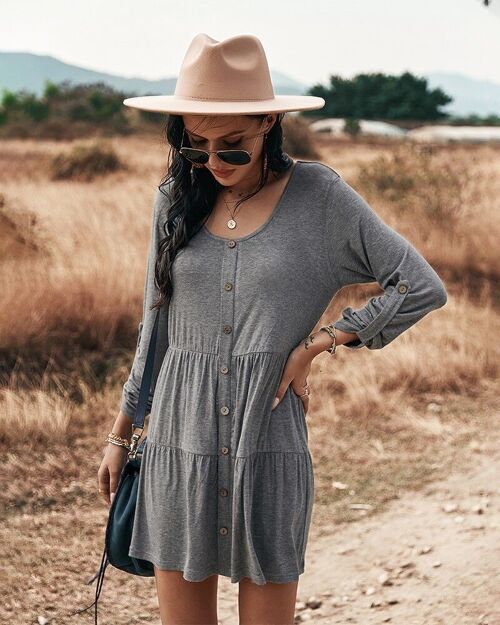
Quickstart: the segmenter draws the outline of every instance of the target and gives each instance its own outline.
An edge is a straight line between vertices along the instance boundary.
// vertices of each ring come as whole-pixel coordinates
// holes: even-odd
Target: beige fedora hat
[[[173,95],[151,95],[126,98],[122,103],[127,106],[143,110],[177,114],[246,114],[321,109],[325,104],[325,100],[320,97],[303,95],[275,95],[265,52],[260,40],[255,35],[243,34],[230,37],[220,42],[204,33],[198,33],[191,42],[183,60]]]

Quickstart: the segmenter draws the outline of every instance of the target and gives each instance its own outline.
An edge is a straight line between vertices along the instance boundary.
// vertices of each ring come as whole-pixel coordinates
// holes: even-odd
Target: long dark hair
[[[169,197],[167,220],[164,225],[165,237],[160,240],[155,265],[155,285],[160,294],[150,309],[159,308],[170,300],[173,290],[171,271],[172,265],[177,254],[203,225],[212,210],[220,190],[224,188],[205,167],[195,167],[179,153],[184,129],[184,121],[182,115],[169,115],[164,131],[169,149],[168,168],[158,188],[163,193]],[[270,170],[278,174],[290,168],[293,164],[291,157],[282,150],[283,136],[282,122],[285,112],[277,114],[276,120],[264,138],[263,151],[261,162],[261,173],[258,186],[252,193],[242,198],[236,205],[254,195],[266,184]],[[245,116],[262,121],[268,114],[250,114]]]

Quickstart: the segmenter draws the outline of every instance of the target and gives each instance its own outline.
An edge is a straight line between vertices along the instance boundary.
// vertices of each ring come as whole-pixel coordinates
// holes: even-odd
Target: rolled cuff
[[[348,333],[356,333],[359,338],[342,345],[355,350],[364,347],[371,349],[380,349],[393,340],[401,332],[393,333],[383,333],[398,312],[410,290],[410,281],[401,278],[396,285],[387,287],[384,295],[371,298],[364,307],[357,309],[348,306],[342,310],[342,317],[333,323],[335,328]]]

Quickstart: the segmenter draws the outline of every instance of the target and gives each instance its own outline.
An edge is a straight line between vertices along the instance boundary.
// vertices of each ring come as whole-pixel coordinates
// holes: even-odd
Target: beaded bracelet
[[[336,335],[335,328],[332,323],[331,323],[326,326],[322,326],[319,331],[323,330],[327,332],[333,340],[332,346],[325,351],[328,351],[333,357],[336,353]]]
[[[326,331],[330,336],[333,340],[332,346],[326,349],[332,356],[336,355],[336,334],[335,329],[332,323],[326,326],[322,326],[318,331],[318,332],[322,330]],[[314,340],[314,336],[312,333],[304,340],[304,345],[305,349],[309,349],[309,341],[312,343]]]

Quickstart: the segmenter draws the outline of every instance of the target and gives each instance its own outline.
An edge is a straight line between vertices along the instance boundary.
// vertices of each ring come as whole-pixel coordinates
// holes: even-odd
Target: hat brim
[[[254,113],[282,112],[304,110],[313,110],[323,108],[326,103],[324,99],[318,96],[282,95],[277,95],[273,98],[265,100],[247,101],[220,101],[211,100],[204,101],[173,95],[152,95],[126,98],[122,103],[126,106],[152,112],[180,114],[209,114],[232,115]]]

